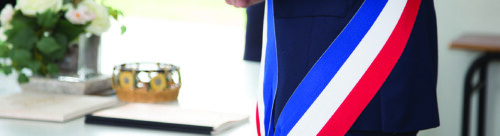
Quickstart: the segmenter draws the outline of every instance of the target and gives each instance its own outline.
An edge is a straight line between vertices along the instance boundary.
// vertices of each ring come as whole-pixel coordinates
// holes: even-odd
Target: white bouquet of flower
[[[120,11],[97,3],[92,0],[17,0],[15,7],[9,4],[4,7],[0,14],[0,22],[6,38],[5,42],[0,42],[0,60],[5,59],[4,63],[0,62],[0,73],[10,74],[14,70],[19,71],[18,81],[21,83],[30,81],[25,73],[33,73],[42,75],[57,74],[59,71],[55,62],[62,59],[66,53],[68,44],[82,34],[88,33],[100,35],[111,27],[110,18],[117,19],[119,15],[124,15]],[[127,29],[122,25],[122,33]]]

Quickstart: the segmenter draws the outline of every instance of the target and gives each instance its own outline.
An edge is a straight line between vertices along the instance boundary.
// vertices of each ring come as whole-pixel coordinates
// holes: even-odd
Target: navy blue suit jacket
[[[353,125],[350,130],[373,131],[381,131],[391,133],[416,131],[439,126],[436,91],[437,73],[437,36],[434,6],[432,0],[422,0],[418,15],[407,45],[402,55],[387,79],[376,95]],[[309,70],[351,19],[362,4],[364,0],[274,0],[275,24],[278,55],[278,85],[274,111],[275,116],[274,120],[275,124],[283,108],[290,96]]]
[[[246,10],[247,16],[246,33],[245,38],[245,45],[244,60],[255,61],[259,62],[261,61],[261,57],[263,32],[263,23],[265,6],[265,2],[261,2],[247,8]]]

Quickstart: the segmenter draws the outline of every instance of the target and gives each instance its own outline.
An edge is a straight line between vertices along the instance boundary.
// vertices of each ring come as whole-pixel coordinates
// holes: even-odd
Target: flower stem
[[[43,75],[48,75],[47,66],[46,67],[43,63],[43,56],[39,53],[38,49],[35,49],[33,50],[35,58],[36,59],[39,64],[40,62],[40,64],[42,71],[41,71]]]

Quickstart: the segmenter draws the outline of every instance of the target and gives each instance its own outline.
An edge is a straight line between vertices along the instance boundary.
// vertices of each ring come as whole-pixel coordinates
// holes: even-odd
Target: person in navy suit
[[[262,53],[261,54],[262,48],[262,39],[263,27],[265,4],[264,2],[260,2],[248,7],[247,7],[246,11],[247,15],[247,21],[246,28],[245,43],[244,60],[260,62]]]
[[[422,0],[415,23],[406,47],[394,68],[378,92],[351,127],[345,136],[415,136],[420,130],[432,128],[439,126],[439,120],[436,91],[438,61],[437,50],[437,28],[433,0]],[[274,125],[290,96],[310,69],[332,42],[340,33],[361,6],[365,0],[274,0],[275,24],[278,59],[278,84],[274,108]],[[226,0],[227,3],[238,7],[246,7],[263,0]]]

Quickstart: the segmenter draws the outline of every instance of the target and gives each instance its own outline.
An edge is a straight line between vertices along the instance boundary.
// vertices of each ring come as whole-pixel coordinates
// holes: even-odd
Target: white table
[[[227,65],[219,64],[225,68],[213,67],[209,67],[200,69],[195,65],[185,64],[181,73],[183,82],[178,101],[165,104],[172,104],[187,108],[209,110],[213,111],[248,114],[250,117],[249,121],[245,123],[218,134],[222,136],[250,136],[256,134],[254,125],[255,101],[256,103],[255,91],[257,87],[257,81],[259,69],[259,63],[240,60]],[[35,135],[54,136],[65,136],[69,135],[82,136],[100,136],[119,135],[123,136],[134,135],[146,136],[163,135],[185,136],[200,135],[198,134],[177,132],[115,126],[88,124],[84,124],[84,117],[79,118],[63,123],[24,120],[10,119],[0,119],[0,136],[31,136]],[[10,92],[2,91],[3,95],[10,93],[14,93],[15,91]]]
[[[84,118],[80,118],[64,123],[43,122],[37,121],[18,120],[8,119],[0,119],[0,135],[5,136],[116,136],[135,136],[133,135],[142,136],[155,136],[159,135],[166,136],[198,136],[201,134],[185,133],[170,131],[165,131],[145,129],[125,127],[103,125],[87,124],[84,123]],[[255,131],[249,122],[239,126],[238,126],[227,131],[225,131],[217,135],[226,136],[238,136],[255,135]]]

